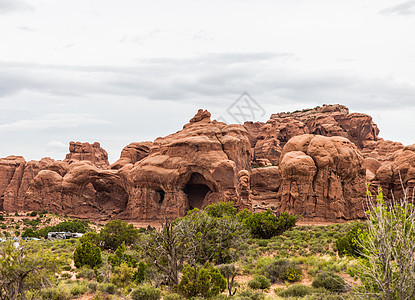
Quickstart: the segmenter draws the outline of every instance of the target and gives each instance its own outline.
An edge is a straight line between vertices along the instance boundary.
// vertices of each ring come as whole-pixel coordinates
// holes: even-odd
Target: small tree
[[[49,251],[40,250],[36,248],[34,242],[21,242],[20,246],[12,241],[7,241],[0,244],[0,300],[24,300],[26,291],[30,288],[39,289],[51,286],[51,281],[55,272],[59,269],[58,259]]]
[[[222,265],[218,265],[217,267],[220,272],[225,279],[226,279],[229,296],[232,296],[236,294],[237,288],[234,289],[235,284],[234,280],[236,276],[238,273],[238,271],[234,264],[224,264]]]
[[[102,229],[99,234],[100,240],[104,249],[110,249],[114,251],[123,243],[126,245],[131,245],[137,240],[138,236],[138,230],[133,225],[118,219],[108,222]]]
[[[91,267],[89,268],[94,268],[102,264],[102,262],[101,251],[99,247],[91,243],[92,242],[88,239],[83,239],[75,250],[74,255],[74,262],[76,267],[79,268],[85,265]]]
[[[388,204],[384,201],[382,191],[380,188],[375,202],[373,201],[370,192],[368,192],[369,199],[368,203],[369,207],[367,214],[367,230],[361,234],[359,241],[363,257],[351,272],[361,280],[361,284],[356,290],[356,295],[362,298],[369,299],[395,299],[399,300],[410,299],[414,299],[415,293],[415,207],[409,200],[406,192],[403,199],[395,201],[395,203]]]

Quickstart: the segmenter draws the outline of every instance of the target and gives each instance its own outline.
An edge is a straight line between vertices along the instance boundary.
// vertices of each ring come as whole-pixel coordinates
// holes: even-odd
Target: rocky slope
[[[305,218],[316,220],[346,220],[364,217],[365,183],[370,182],[373,189],[382,186],[388,198],[403,195],[400,180],[408,187],[415,188],[415,145],[407,146],[378,138],[379,130],[368,115],[350,112],[344,105],[325,105],[321,107],[290,113],[273,114],[267,123],[248,122],[243,125],[230,125],[212,120],[209,112],[201,110],[178,132],[151,142],[134,142],[124,148],[118,161],[109,166],[107,153],[96,143],[69,143],[69,153],[64,161],[56,161],[49,158],[27,162],[21,156],[11,156],[0,159],[0,209],[8,212],[45,209],[78,217],[97,219],[120,218],[139,220],[152,220],[182,216],[191,208],[202,208],[211,203],[219,201],[232,201],[240,209],[245,208],[257,210],[269,208],[300,214]]]

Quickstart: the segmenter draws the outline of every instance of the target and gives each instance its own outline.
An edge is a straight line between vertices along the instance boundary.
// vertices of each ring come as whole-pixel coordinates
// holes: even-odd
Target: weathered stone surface
[[[111,165],[111,169],[119,169],[126,165],[127,164],[134,164],[139,161],[148,156],[149,152],[150,149],[153,143],[148,141],[146,142],[135,142],[131,143],[122,150],[121,154],[120,159]]]
[[[230,125],[210,120],[210,114],[205,111],[199,110],[196,116],[178,132],[155,140],[148,156],[136,163],[130,171],[132,184],[131,195],[127,210],[132,217],[146,219],[158,219],[164,214],[170,217],[183,216],[189,208],[202,208],[209,204],[219,201],[233,201],[236,206],[244,206],[238,182],[238,172],[242,170],[249,170],[251,150],[247,133],[242,125]]]
[[[403,187],[408,190],[408,195],[413,196],[415,185],[415,144],[404,147],[402,150],[396,151],[393,155],[391,162],[387,162],[381,165],[378,169],[375,177],[372,183],[375,187],[380,186],[383,188],[386,199],[391,200],[392,197],[399,198],[403,197]]]
[[[327,136],[341,136],[348,139],[357,145],[359,149],[363,149],[369,141],[375,143],[378,139],[379,130],[369,115],[357,113],[349,113],[349,110],[344,105],[322,105],[324,106],[290,113],[283,113],[273,114],[270,119],[265,123],[255,122],[257,123],[247,122],[244,125],[248,132],[251,144],[254,149],[254,162],[262,158],[270,160],[274,165],[278,162],[281,155],[281,149],[292,137],[308,133],[313,134]],[[377,148],[375,144],[373,151]]]
[[[106,151],[102,148],[98,142],[92,144],[88,143],[74,142],[70,142],[69,149],[70,153],[66,155],[66,157],[64,161],[70,164],[77,161],[89,161],[101,169],[109,169],[108,155]]]
[[[261,206],[273,207],[280,211],[287,211],[317,220],[344,220],[360,218],[364,217],[363,203],[365,192],[365,170],[363,166],[363,159],[357,147],[347,139],[342,137],[326,137],[318,135],[307,134],[293,137],[284,147],[281,156],[281,160],[278,167],[270,167],[254,169],[251,177],[253,198],[253,206]]]

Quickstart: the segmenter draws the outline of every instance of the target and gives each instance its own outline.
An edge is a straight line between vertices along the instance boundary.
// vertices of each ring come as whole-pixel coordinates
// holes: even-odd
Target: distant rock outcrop
[[[228,125],[211,119],[211,113],[201,109],[180,131],[151,142],[133,142],[123,149],[119,160],[109,166],[107,152],[97,143],[70,142],[69,153],[64,161],[56,161],[50,158],[26,162],[22,156],[11,156],[0,159],[0,209],[8,212],[45,209],[82,218],[99,219],[121,218],[136,220],[157,220],[166,217],[172,218],[185,215],[190,208],[202,208],[217,201],[231,201],[240,209],[262,210],[270,208],[302,215],[304,219],[334,221],[364,218],[365,183],[370,183],[370,188],[374,190],[379,186],[383,187],[387,199],[402,196],[401,179],[404,187],[415,188],[415,145],[406,146],[379,138],[379,130],[368,115],[350,112],[344,105],[324,105],[320,107],[289,113],[273,114],[267,123],[247,122],[243,125]]]

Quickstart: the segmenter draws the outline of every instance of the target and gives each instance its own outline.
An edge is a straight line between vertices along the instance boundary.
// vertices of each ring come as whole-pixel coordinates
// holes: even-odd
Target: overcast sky
[[[266,121],[272,113],[302,109],[324,104],[340,103],[349,107],[352,112],[369,113],[381,129],[380,137],[409,144],[415,144],[415,1],[385,0],[184,0],[166,1],[110,0],[0,0],[0,156],[22,155],[28,160],[47,156],[63,160],[70,141],[99,141],[109,154],[111,163],[118,158],[123,147],[133,141],[151,140],[179,130],[201,108],[208,109],[215,119],[236,122],[227,110],[245,90],[262,109],[257,111],[253,120]]]

